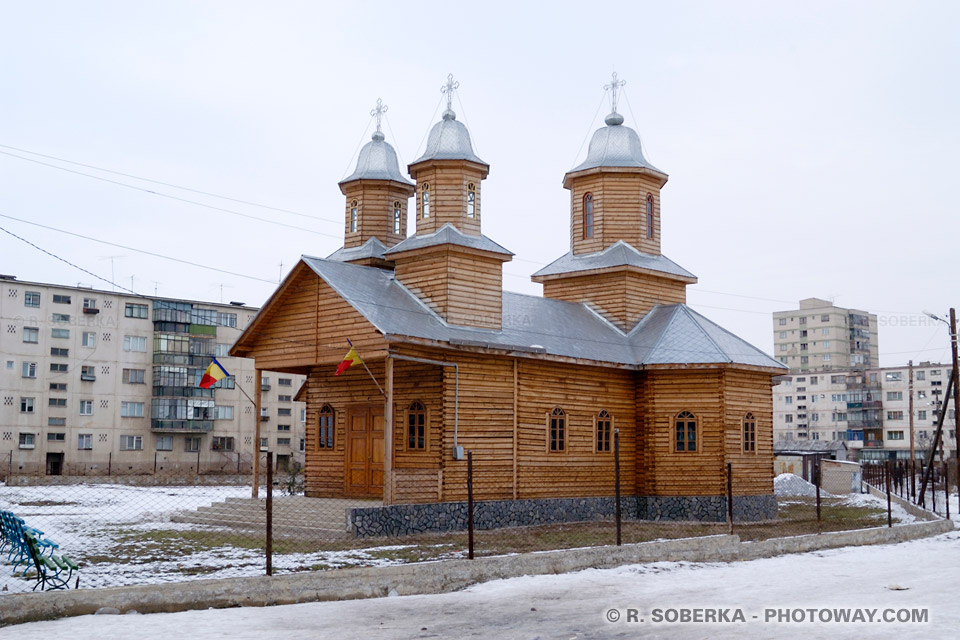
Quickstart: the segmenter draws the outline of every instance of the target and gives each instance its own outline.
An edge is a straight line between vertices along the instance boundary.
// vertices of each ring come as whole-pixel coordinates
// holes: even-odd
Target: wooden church
[[[257,369],[307,375],[298,399],[307,401],[305,493],[317,497],[367,496],[381,498],[384,505],[442,505],[466,500],[466,450],[473,451],[475,499],[549,512],[552,505],[609,504],[614,492],[614,430],[618,433],[622,495],[631,497],[639,518],[723,520],[726,514],[726,467],[732,462],[735,517],[750,520],[774,518],[771,379],[785,371],[781,364],[685,305],[685,288],[697,278],[661,253],[661,191],[669,176],[645,160],[638,135],[616,110],[616,81],[612,112],[591,139],[586,160],[565,175],[563,186],[571,192],[570,250],[532,277],[543,286],[543,298],[503,291],[502,266],[514,254],[481,233],[483,217],[499,215],[483,208],[482,187],[490,166],[474,153],[470,135],[451,108],[452,79],[447,78],[447,108],[430,132],[424,153],[401,174],[395,152],[379,128],[360,152],[355,172],[338,184],[345,197],[345,245],[326,259],[303,256],[232,349],[230,355],[254,358]],[[335,376],[351,341],[364,363]],[[406,237],[408,214],[415,218],[416,234]]]

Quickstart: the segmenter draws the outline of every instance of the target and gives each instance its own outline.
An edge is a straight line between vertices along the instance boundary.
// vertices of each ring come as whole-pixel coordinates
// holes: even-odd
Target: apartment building
[[[877,316],[865,311],[837,307],[828,301],[816,298],[800,300],[798,309],[773,313],[774,356],[794,373],[868,368],[879,366]]]
[[[130,295],[87,288],[18,281],[13,276],[0,277],[0,475],[84,475],[249,473],[255,452],[254,361],[228,357],[228,350],[259,310],[240,303],[223,304]],[[292,401],[305,377],[287,374],[263,373],[260,448],[275,451],[278,469],[303,464],[305,403]],[[199,389],[199,380],[214,355],[231,375],[209,389]]]
[[[952,371],[951,366],[922,361],[919,365],[809,374],[793,374],[782,376],[774,389],[774,440],[835,440],[846,441],[850,454],[860,460],[892,459],[910,459],[911,444],[916,458],[924,456],[931,448],[939,413],[947,399],[943,394]],[[953,457],[957,446],[955,409],[950,408],[944,423],[944,454]]]

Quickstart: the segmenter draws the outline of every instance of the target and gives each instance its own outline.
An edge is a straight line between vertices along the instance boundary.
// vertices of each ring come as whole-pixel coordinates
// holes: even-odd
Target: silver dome
[[[639,136],[632,128],[623,126],[623,116],[613,111],[605,120],[606,126],[597,130],[593,135],[589,146],[586,160],[569,172],[575,172],[600,167],[631,167],[646,168],[663,173],[644,158]]]
[[[456,113],[448,109],[443,112],[442,120],[433,126],[429,134],[424,154],[417,160],[413,164],[436,159],[447,159],[466,160],[485,165],[487,164],[474,154],[469,133],[466,127],[456,119]]]
[[[341,181],[340,184],[362,179],[373,180],[390,180],[409,185],[413,184],[400,173],[397,155],[394,149],[390,144],[385,142],[383,133],[377,130],[373,135],[371,140],[360,151],[356,168],[353,174]]]

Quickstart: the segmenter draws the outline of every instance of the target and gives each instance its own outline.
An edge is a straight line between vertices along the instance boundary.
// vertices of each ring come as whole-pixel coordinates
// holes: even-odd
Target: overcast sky
[[[619,110],[641,136],[648,160],[671,176],[662,193],[663,253],[700,278],[687,292],[692,307],[766,351],[772,352],[772,314],[812,295],[879,314],[881,365],[891,366],[919,360],[949,361],[947,330],[920,313],[958,307],[956,190],[960,141],[960,2],[630,2],[626,3],[410,2],[61,2],[0,0],[0,227],[77,266],[138,293],[261,305],[302,254],[325,257],[342,245],[344,203],[336,183],[352,171],[358,148],[373,132],[369,113],[379,97],[389,106],[384,131],[405,166],[421,154],[426,133],[439,118],[440,87],[449,72],[461,83],[453,108],[470,129],[476,152],[492,167],[483,187],[483,233],[517,254],[505,267],[505,288],[540,294],[528,275],[569,250],[569,197],[561,178],[585,153],[585,141],[610,109],[602,88],[614,70],[627,82]],[[0,231],[0,272],[26,280],[112,289],[110,285]],[[227,271],[235,275],[145,255],[142,250]]]

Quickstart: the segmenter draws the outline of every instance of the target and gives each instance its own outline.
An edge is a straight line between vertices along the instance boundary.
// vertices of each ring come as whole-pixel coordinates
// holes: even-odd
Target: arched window
[[[423,404],[418,401],[414,401],[409,407],[407,413],[407,450],[426,450],[426,410]]]
[[[592,192],[584,195],[583,202],[583,239],[592,238],[594,235],[594,205]]]
[[[597,452],[609,452],[612,448],[612,420],[610,414],[604,410],[597,415],[596,424],[596,434]]]
[[[688,411],[683,411],[676,415],[675,420],[675,452],[693,452],[697,451],[697,421],[694,415]]]
[[[317,445],[317,450],[333,450],[335,443],[334,435],[335,431],[335,413],[333,409],[329,404],[325,404],[319,411]]]
[[[749,412],[744,416],[743,423],[743,452],[756,452],[756,420],[753,414]]]
[[[353,200],[351,204],[350,231],[355,232],[357,231],[358,221],[358,214],[359,204],[357,200]]]
[[[430,187],[428,183],[423,183],[421,190],[422,191],[421,198],[421,217],[425,219],[430,217]]]
[[[395,234],[401,234],[401,205],[400,201],[395,201],[393,207],[394,205],[393,216],[393,229]]]
[[[476,210],[475,208],[476,200],[476,196],[475,185],[471,182],[467,187],[467,198],[466,202],[467,206],[467,216],[471,218],[475,217]]]
[[[549,452],[561,452],[565,451],[565,413],[561,408],[556,407],[549,416]]]
[[[654,200],[652,194],[648,193],[646,197],[646,216],[647,236],[648,240],[654,238]]]

